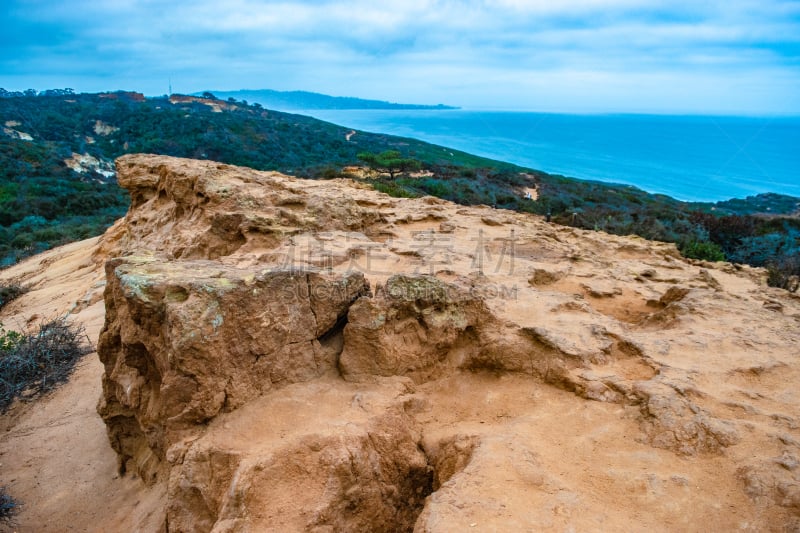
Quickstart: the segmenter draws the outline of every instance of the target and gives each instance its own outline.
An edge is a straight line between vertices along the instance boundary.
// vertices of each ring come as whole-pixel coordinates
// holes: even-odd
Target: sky
[[[153,96],[174,92],[248,89],[303,90],[408,103],[456,105],[471,109],[533,110],[551,112],[624,112],[757,115],[800,114],[800,0],[483,0],[365,0],[343,1],[197,0],[1,0],[0,19],[0,88],[15,90],[71,87],[80,92],[132,89]]]

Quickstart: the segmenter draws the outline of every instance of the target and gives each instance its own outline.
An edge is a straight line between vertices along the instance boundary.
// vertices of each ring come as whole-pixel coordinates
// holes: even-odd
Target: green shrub
[[[5,330],[2,323],[0,323],[0,357],[5,356],[16,348],[22,340],[23,336],[21,333],[11,330]]]
[[[475,169],[467,168],[461,168],[459,172],[460,176],[467,178],[476,178],[477,176]]]
[[[448,198],[451,192],[451,189],[449,185],[443,181],[431,178],[418,179],[417,187],[422,190],[431,195],[443,198]]]
[[[413,198],[421,196],[396,183],[377,181],[371,182],[374,189],[394,197],[401,198]]]
[[[720,246],[714,243],[705,241],[691,241],[681,245],[679,248],[681,253],[684,257],[701,260],[712,261],[725,261],[726,258],[724,253]]]
[[[315,179],[330,180],[345,177],[340,170],[331,166],[325,166],[325,167],[311,171],[310,174]]]
[[[51,390],[67,380],[78,359],[92,350],[82,327],[69,322],[62,317],[41,323],[36,332],[29,334],[23,334],[13,331],[7,331],[0,326],[0,413],[4,412],[15,399],[21,397],[29,398]]]

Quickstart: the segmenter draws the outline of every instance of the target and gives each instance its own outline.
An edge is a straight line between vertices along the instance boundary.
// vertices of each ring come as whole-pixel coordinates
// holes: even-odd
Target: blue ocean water
[[[410,137],[487,157],[557,174],[579,178],[634,185],[649,192],[666,194],[682,200],[713,201],[744,197],[763,192],[776,192],[800,197],[800,117],[737,117],[638,115],[576,115],[517,112],[398,110],[312,110],[303,113],[331,122],[361,130]]]

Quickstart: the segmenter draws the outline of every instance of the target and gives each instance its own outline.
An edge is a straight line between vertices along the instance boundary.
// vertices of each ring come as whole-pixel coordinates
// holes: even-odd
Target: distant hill
[[[441,104],[429,105],[401,104],[378,100],[363,99],[354,97],[340,97],[305,91],[278,91],[265,89],[257,90],[219,91],[208,91],[204,93],[195,93],[196,97],[210,93],[221,99],[230,99],[243,100],[253,103],[258,103],[270,109],[283,110],[348,109],[368,109],[407,110],[411,109],[428,110],[450,110],[459,108]]]

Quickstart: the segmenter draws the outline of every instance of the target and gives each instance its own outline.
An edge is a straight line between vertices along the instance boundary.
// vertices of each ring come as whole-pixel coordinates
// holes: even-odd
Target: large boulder
[[[163,262],[150,258],[124,258],[107,263],[106,320],[97,349],[104,366],[103,393],[98,410],[106,422],[111,443],[119,455],[121,470],[133,470],[151,481],[171,447],[194,437],[199,429],[221,412],[231,411],[272,388],[312,379],[335,370],[341,344],[336,335],[351,303],[369,288],[361,273],[338,275],[296,270],[243,270],[203,261]]]

